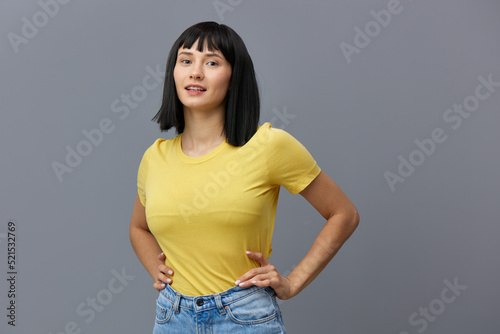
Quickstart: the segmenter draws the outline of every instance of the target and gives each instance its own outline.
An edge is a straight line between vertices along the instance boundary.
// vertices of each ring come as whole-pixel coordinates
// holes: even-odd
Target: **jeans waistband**
[[[184,295],[174,290],[170,285],[166,284],[165,288],[161,290],[160,294],[171,301],[175,312],[179,313],[181,308],[187,308],[199,312],[209,310],[214,308],[218,308],[221,314],[225,315],[225,306],[230,304],[253,293],[262,292],[268,293],[271,296],[275,295],[274,289],[270,287],[263,287],[253,286],[244,288],[236,286],[222,292],[214,294],[198,296],[192,296]]]

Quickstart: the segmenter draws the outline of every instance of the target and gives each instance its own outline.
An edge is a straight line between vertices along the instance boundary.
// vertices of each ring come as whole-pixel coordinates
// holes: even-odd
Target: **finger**
[[[163,273],[163,274],[167,274],[171,276],[173,275],[173,270],[170,268],[162,264],[161,263],[158,267],[159,271]]]
[[[249,282],[255,285],[264,286],[269,286],[276,277],[275,273],[269,272],[270,273],[260,274],[255,276],[248,280],[247,282]]]
[[[246,251],[247,256],[258,261],[261,266],[262,268],[270,263],[266,260],[262,254],[263,253],[256,252]]]
[[[264,280],[253,280],[251,281],[252,285],[255,285],[260,287],[264,287],[271,286],[271,279],[266,279]]]
[[[248,271],[248,272],[241,276],[236,280],[235,285],[239,285],[242,282],[249,281],[256,276],[259,275],[268,273],[272,269],[271,266],[265,266],[267,267],[262,267],[254,268]]]
[[[156,290],[160,291],[165,288],[166,284],[159,281],[157,281],[153,284],[153,288],[157,289]]]
[[[270,286],[272,281],[270,278],[266,279],[260,278],[253,278],[250,280],[246,281],[239,284],[240,287],[249,287],[253,285],[261,287]]]
[[[172,283],[172,279],[162,273],[158,273],[157,276],[157,280],[164,283],[170,284]]]

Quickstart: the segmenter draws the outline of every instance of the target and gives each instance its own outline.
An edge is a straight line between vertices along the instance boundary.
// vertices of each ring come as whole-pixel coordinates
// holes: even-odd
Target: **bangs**
[[[196,25],[186,30],[177,40],[177,48],[192,48],[195,42],[198,41],[197,48],[198,52],[203,52],[206,46],[209,51],[217,50],[221,52],[229,63],[233,66],[234,57],[234,53],[229,42],[230,37],[227,33],[225,29],[221,28],[218,24],[210,22]]]

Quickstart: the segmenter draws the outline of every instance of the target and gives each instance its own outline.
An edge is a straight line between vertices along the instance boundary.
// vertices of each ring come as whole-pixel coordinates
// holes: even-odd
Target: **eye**
[[[184,64],[190,64],[191,63],[190,60],[186,59],[180,59],[180,62]]]
[[[211,66],[217,66],[218,64],[218,63],[214,61],[210,61],[206,64],[209,64]]]

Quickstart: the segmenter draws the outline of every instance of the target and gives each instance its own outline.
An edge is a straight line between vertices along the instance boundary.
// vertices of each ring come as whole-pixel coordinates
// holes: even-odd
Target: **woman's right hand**
[[[164,264],[166,257],[163,252],[158,255],[158,259],[162,261],[162,262],[163,263],[158,266],[159,272],[157,275],[157,279],[153,285],[153,286],[156,290],[160,291],[165,288],[165,284],[171,284],[172,280],[169,276],[173,276],[173,270],[170,268],[164,265]]]

